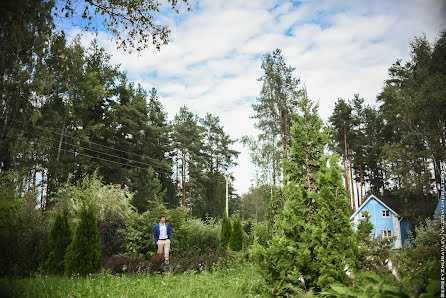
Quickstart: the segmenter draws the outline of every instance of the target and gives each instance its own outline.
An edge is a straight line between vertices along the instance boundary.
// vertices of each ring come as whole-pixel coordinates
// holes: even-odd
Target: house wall
[[[368,211],[371,216],[370,222],[375,226],[372,233],[375,238],[380,234],[382,230],[392,230],[392,236],[400,236],[395,234],[394,223],[394,215],[390,210],[390,217],[388,218],[382,218],[382,210],[389,210],[388,208],[387,208],[374,198],[372,197],[367,203],[367,204],[363,206],[354,219],[354,229],[356,230],[357,225],[361,219],[361,212]],[[397,217],[395,217],[395,220],[399,221]],[[395,248],[395,242],[394,245]]]
[[[404,244],[405,240],[406,241],[408,237],[408,233],[411,229],[411,225],[409,221],[407,219],[403,219],[401,222],[400,227],[401,225],[401,235],[403,246]]]

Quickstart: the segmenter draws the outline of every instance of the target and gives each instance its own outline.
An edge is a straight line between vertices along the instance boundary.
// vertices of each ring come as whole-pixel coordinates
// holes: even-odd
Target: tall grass
[[[133,297],[254,297],[264,296],[267,292],[260,276],[251,264],[242,264],[232,268],[220,269],[212,271],[192,272],[176,275],[172,274],[160,275],[146,275],[128,274],[120,275],[100,274],[81,277],[40,276],[32,278],[8,279],[0,279],[0,296],[7,297]]]

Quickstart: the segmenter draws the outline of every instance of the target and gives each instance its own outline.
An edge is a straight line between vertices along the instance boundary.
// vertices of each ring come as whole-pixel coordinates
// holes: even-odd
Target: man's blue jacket
[[[154,235],[155,245],[157,244],[159,238],[160,232],[160,227],[159,223],[155,225],[154,231]],[[167,234],[170,241],[172,242],[172,237],[170,224],[166,223],[165,223],[167,231]]]

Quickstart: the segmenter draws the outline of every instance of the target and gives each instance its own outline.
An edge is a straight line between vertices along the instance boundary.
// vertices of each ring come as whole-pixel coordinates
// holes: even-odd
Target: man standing
[[[169,252],[171,240],[172,238],[170,225],[167,223],[165,223],[165,217],[164,215],[160,215],[160,220],[159,224],[156,224],[154,230],[154,237],[155,243],[158,247],[158,254],[162,254],[164,250],[164,252],[165,264],[169,264]]]

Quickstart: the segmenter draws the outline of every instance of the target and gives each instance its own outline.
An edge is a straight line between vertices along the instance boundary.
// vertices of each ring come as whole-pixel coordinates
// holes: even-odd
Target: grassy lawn
[[[267,292],[261,293],[264,288],[259,274],[250,263],[229,269],[221,269],[210,272],[206,271],[198,273],[156,275],[136,274],[115,275],[101,274],[84,277],[41,276],[33,278],[0,279],[0,296],[5,297],[255,297],[265,296]]]

